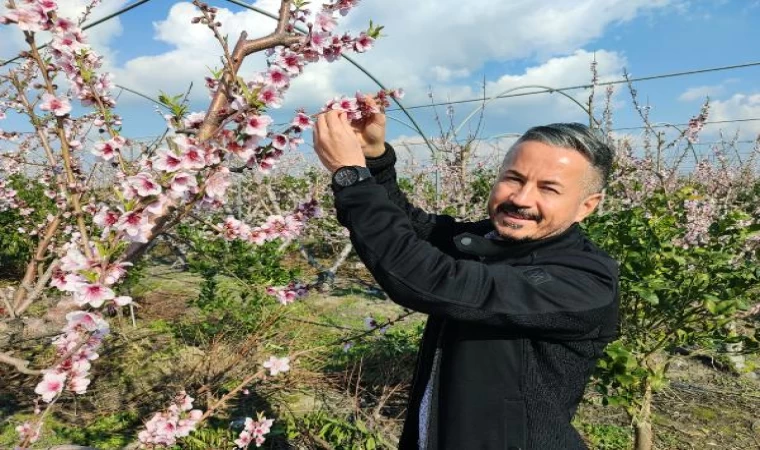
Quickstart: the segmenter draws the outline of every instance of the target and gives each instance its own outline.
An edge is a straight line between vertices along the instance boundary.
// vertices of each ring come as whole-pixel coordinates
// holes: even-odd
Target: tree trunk
[[[654,438],[651,421],[652,388],[648,379],[645,380],[644,395],[641,408],[635,422],[635,443],[634,450],[652,450]]]

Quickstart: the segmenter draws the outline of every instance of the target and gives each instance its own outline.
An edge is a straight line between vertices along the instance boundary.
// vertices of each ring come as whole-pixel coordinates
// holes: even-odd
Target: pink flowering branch
[[[228,91],[235,82],[235,78],[244,59],[249,55],[278,46],[284,46],[288,47],[299,42],[301,38],[292,35],[287,29],[291,16],[291,8],[292,0],[283,0],[280,6],[278,23],[273,33],[261,38],[249,40],[246,31],[242,32],[229,59],[230,65],[226,68],[221,82],[215,93],[207,112],[206,117],[198,132],[198,140],[203,141],[209,139],[227,114],[223,112],[229,103]]]

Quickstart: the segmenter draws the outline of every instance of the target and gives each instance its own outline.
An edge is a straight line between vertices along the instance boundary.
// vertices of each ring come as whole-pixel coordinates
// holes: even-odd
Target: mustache
[[[508,202],[505,202],[498,205],[497,210],[499,212],[506,213],[521,219],[532,220],[539,222],[542,220],[542,216],[540,214],[532,212],[529,208],[525,208],[519,207],[512,203]]]

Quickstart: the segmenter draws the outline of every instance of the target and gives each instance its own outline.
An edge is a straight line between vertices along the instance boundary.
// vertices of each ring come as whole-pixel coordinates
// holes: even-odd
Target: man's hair
[[[590,181],[588,188],[591,193],[600,192],[606,187],[612,168],[614,156],[614,151],[601,134],[585,125],[578,123],[556,123],[548,125],[538,126],[529,129],[513,144],[512,148],[525,141],[536,141],[550,146],[574,149],[583,154],[590,162],[597,175],[597,180]]]

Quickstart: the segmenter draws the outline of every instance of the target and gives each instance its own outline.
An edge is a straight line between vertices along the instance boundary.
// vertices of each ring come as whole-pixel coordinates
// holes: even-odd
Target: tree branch
[[[38,370],[28,369],[29,361],[23,360],[9,355],[5,353],[0,353],[0,362],[14,367],[18,372],[29,375],[40,375],[43,373]]]
[[[231,67],[226,68],[222,81],[217,88],[204,120],[197,135],[200,141],[205,141],[212,137],[227,114],[226,109],[229,102],[228,91],[234,84],[237,73],[244,59],[251,54],[279,46],[291,46],[300,42],[303,38],[299,36],[293,36],[287,30],[290,17],[291,0],[282,0],[277,27],[274,32],[264,37],[252,40],[247,39],[247,33],[242,31],[231,56]]]

